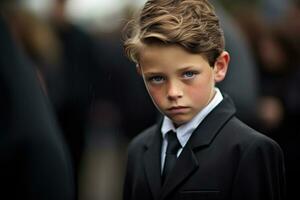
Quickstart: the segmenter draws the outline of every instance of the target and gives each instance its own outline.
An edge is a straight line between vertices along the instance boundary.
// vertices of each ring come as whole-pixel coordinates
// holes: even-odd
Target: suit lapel
[[[159,199],[163,199],[170,193],[182,182],[191,175],[192,175],[194,171],[198,168],[198,162],[192,150],[189,146],[185,146],[185,147],[181,154],[178,158],[175,165],[173,170],[170,175],[167,179],[161,191]]]
[[[235,113],[235,108],[231,99],[225,94],[223,94],[224,98],[220,104],[210,113],[209,113],[199,126],[196,129],[188,142],[193,150],[194,150],[199,147],[208,146],[209,146],[220,131],[225,123],[233,117]]]
[[[162,141],[160,132],[159,130],[159,126],[158,126],[153,134],[153,137],[146,147],[147,148],[144,155],[144,164],[147,180],[149,184],[154,199],[157,199],[159,192],[161,188],[161,141]]]
[[[164,199],[173,191],[185,180],[193,174],[198,168],[201,163],[198,163],[197,157],[195,155],[196,152],[199,151],[205,147],[209,146],[218,133],[223,126],[235,113],[235,109],[232,102],[229,97],[225,93],[223,101],[203,120],[203,121],[197,128],[189,140],[187,144],[184,148],[178,159],[174,168],[169,177],[164,184],[160,193],[160,199]]]

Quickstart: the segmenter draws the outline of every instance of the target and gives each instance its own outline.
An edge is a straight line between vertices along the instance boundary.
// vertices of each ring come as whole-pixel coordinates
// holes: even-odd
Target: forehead
[[[145,66],[170,66],[176,67],[174,66],[199,65],[208,64],[207,60],[206,60],[202,54],[199,54],[191,53],[186,50],[182,47],[178,45],[155,44],[150,44],[152,45],[144,45],[141,49],[139,59],[139,63],[142,67]]]

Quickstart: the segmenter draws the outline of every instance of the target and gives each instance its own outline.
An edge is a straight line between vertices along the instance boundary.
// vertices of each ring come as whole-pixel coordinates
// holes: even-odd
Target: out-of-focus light
[[[147,0],[67,0],[66,9],[66,15],[72,23],[78,24],[87,28],[96,30],[109,31],[113,30],[119,27],[120,24],[124,22],[125,19],[124,14],[125,8],[130,7],[134,9],[138,9],[142,7]],[[40,16],[46,18],[49,16],[54,4],[55,0],[21,0],[22,3],[28,8],[33,11]]]
[[[23,5],[28,8],[34,12],[38,15],[42,17],[47,17],[53,5],[54,0],[23,0],[19,2]]]
[[[66,12],[68,17],[73,21],[82,25],[90,27],[94,29],[110,30],[116,28],[121,22],[123,14],[123,11],[129,0],[69,0],[67,4],[67,8]]]
[[[144,5],[147,0],[129,0],[130,2],[130,6],[135,9],[139,9]]]

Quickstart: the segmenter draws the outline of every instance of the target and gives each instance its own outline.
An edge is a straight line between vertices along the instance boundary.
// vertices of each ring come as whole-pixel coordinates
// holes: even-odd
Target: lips
[[[186,113],[189,109],[189,107],[181,106],[176,106],[172,107],[166,110],[168,110],[168,113],[173,114],[182,114]]]

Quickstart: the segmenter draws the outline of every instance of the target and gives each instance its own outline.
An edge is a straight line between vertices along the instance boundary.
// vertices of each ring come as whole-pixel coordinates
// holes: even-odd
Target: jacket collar
[[[234,115],[236,111],[235,107],[233,102],[229,96],[225,94],[223,94],[224,98],[222,102],[210,113],[209,113],[199,126],[197,128],[189,140],[191,148],[194,149],[198,147],[209,145],[213,140],[219,132],[219,131],[227,121],[231,119]]]

